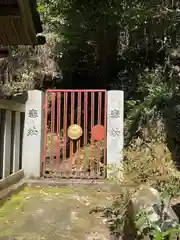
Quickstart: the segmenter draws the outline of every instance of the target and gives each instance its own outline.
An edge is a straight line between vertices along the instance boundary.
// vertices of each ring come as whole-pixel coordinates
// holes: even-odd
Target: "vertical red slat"
[[[102,92],[98,92],[98,122],[99,126],[101,124],[102,110]],[[99,140],[97,143],[97,173],[99,173],[100,169],[101,152],[101,143]]]
[[[55,121],[55,95],[57,94],[53,93],[52,92],[51,98],[52,96],[51,101],[51,134],[50,149],[50,156],[51,164],[53,164],[53,160],[54,156],[53,157],[54,153],[54,147],[53,145],[54,141],[52,141],[56,138],[54,138],[55,134],[54,128],[55,124],[54,119]]]
[[[107,162],[107,151],[106,153],[107,149],[107,91],[105,91],[104,96],[104,131],[105,129],[104,137],[105,135],[104,142],[104,154],[103,169],[104,167],[103,171],[103,175],[105,175],[102,177],[106,177],[106,167],[105,169]]]
[[[98,124],[101,124],[102,108],[102,92],[98,92]]]
[[[87,128],[88,114],[88,93],[86,92],[84,92],[84,145],[87,145]]]
[[[57,95],[57,157],[56,162],[59,166],[60,164],[60,156],[61,142],[60,144],[61,138],[60,134],[61,128],[61,92],[58,92]]]
[[[86,90],[84,93],[84,144],[83,144],[84,146],[82,147],[86,148],[86,147],[88,140],[87,142],[87,138],[88,130],[87,132],[88,128],[87,130],[88,115],[88,93]],[[85,162],[86,163],[83,162],[83,166],[85,164],[85,167],[87,163]],[[87,173],[88,175],[88,172],[84,175],[85,177]],[[84,157],[83,161],[86,159]],[[85,151],[84,152],[85,154]]]
[[[74,124],[74,106],[75,108],[74,103],[74,94],[75,96],[74,92],[71,92],[71,125]],[[74,165],[73,158],[74,143],[73,140],[70,140],[70,165],[72,169],[72,165]]]
[[[93,174],[94,172],[94,162],[95,158],[94,153],[94,141],[92,137],[91,138],[91,155],[90,159],[91,159],[90,163],[91,173],[93,169]],[[91,130],[94,125],[94,92],[91,92]]]
[[[81,125],[81,92],[78,92],[78,106],[77,119],[77,123],[80,127]],[[78,160],[77,164],[79,164],[80,156],[80,144],[81,140],[79,139],[77,142],[77,162]]]
[[[66,159],[66,152],[67,136],[67,111],[68,97],[68,93],[66,92],[64,92],[64,109],[63,124],[63,160],[65,163]],[[66,163],[67,165],[67,162]]]
[[[77,124],[80,125],[81,123],[81,92],[78,92],[78,111],[77,120]]]
[[[47,137],[48,121],[48,92],[46,92],[45,98],[44,113],[45,111],[44,124],[44,147],[43,160],[43,164],[42,169],[43,167],[43,172],[45,172],[46,168],[46,161],[47,145]]]

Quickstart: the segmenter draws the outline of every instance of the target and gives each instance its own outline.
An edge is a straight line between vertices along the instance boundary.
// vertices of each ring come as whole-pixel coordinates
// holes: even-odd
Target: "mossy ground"
[[[111,202],[113,196],[112,192],[107,189],[98,189],[98,187],[88,186],[79,188],[71,188],[67,187],[61,188],[56,188],[52,187],[46,188],[27,188],[25,189],[6,203],[0,210],[0,237],[6,237],[6,239],[48,239],[71,240],[103,240],[110,239],[106,219],[104,219],[98,214],[89,214],[90,210],[95,207],[105,205]],[[113,193],[117,195],[117,192]]]

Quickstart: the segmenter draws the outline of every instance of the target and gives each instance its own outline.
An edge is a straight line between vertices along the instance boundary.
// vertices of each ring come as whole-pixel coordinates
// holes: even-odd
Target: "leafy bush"
[[[170,197],[174,197],[178,195],[180,191],[180,180],[179,173],[176,168],[172,160],[171,154],[166,145],[166,144],[161,141],[162,139],[158,141],[155,137],[146,137],[146,141],[139,138],[131,142],[130,146],[125,149],[124,154],[125,160],[123,166],[123,178],[118,182],[120,187],[119,190],[119,196],[113,201],[111,205],[105,208],[96,209],[95,211],[102,211],[103,215],[108,219],[109,227],[111,233],[116,236],[122,236],[127,219],[126,217],[130,200],[134,193],[139,189],[141,185],[146,185],[151,186],[155,188],[161,193],[167,192]],[[180,230],[174,229],[170,229],[166,231],[160,233],[159,229],[156,229],[155,226],[151,226],[151,230],[148,237],[144,239],[148,239],[161,240],[169,239],[168,234],[174,233]],[[147,136],[147,132],[142,135]],[[140,212],[139,217],[143,215]],[[131,222],[132,227],[133,229],[133,222]],[[138,237],[135,239],[143,239]],[[151,131],[151,136],[153,135]],[[157,132],[154,134],[158,134]]]
[[[175,222],[170,223],[167,219],[167,210],[170,206],[170,198],[166,196],[161,196],[161,204],[158,215],[159,215],[159,219],[155,222],[150,221],[150,220],[149,216],[151,215],[155,212],[151,210],[153,209],[149,209],[149,212],[147,213],[146,209],[141,209],[136,215],[135,219],[135,223],[137,231],[137,238],[140,240],[178,240],[179,238],[180,231],[179,224]],[[151,214],[148,216],[148,213]]]
[[[180,177],[178,177],[178,172],[172,160],[171,154],[167,147],[164,143],[156,142],[143,143],[139,137],[130,147],[125,150],[124,154],[125,156],[125,160],[123,170],[124,168],[123,182],[129,185],[139,185],[145,183],[152,186],[156,188],[162,192],[163,190],[167,190],[169,194],[174,196],[180,189]]]
[[[125,184],[134,186],[132,185],[138,186],[142,184],[147,184],[155,188],[161,192],[166,191],[170,196],[174,197],[178,195],[180,190],[180,175],[172,159],[172,155],[166,145],[162,140],[163,137],[159,138],[159,136],[157,141],[151,130],[151,138],[148,138],[147,133],[143,133],[146,135],[146,142],[139,138],[133,141],[129,147],[125,149],[124,153],[125,159],[123,166],[123,183],[127,183]]]

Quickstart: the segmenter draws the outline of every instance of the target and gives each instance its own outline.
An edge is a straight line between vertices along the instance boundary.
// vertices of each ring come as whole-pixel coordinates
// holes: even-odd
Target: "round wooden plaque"
[[[68,137],[73,140],[77,140],[78,139],[82,136],[83,132],[81,126],[77,125],[78,124],[74,124],[72,125],[68,128],[68,132],[66,133],[68,133]]]

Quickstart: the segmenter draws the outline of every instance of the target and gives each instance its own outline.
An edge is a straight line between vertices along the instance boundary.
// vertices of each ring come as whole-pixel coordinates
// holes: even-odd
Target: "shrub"
[[[123,178],[123,183],[130,185],[136,185],[147,184],[152,186],[156,188],[161,192],[165,190],[172,196],[176,195],[180,189],[180,180],[179,173],[176,168],[172,160],[171,154],[167,147],[164,143],[150,141],[152,142],[146,143],[142,142],[140,138],[139,138],[124,151],[125,161],[123,167],[124,171]]]
[[[141,185],[147,185],[151,186],[155,188],[161,193],[166,192],[171,198],[177,196],[180,191],[180,180],[179,173],[176,168],[172,160],[171,154],[166,145],[162,140],[159,141],[154,138],[150,139],[146,138],[146,141],[142,139],[138,138],[132,142],[130,146],[126,148],[124,152],[123,177],[120,181],[119,196],[113,201],[111,205],[103,209],[99,209],[108,220],[109,226],[110,231],[113,235],[118,236],[123,234],[128,209],[127,207],[129,203],[132,196]],[[159,233],[153,229],[155,234]],[[164,232],[164,237],[167,233],[169,232]],[[166,239],[164,238],[158,238],[161,239]],[[139,239],[138,237],[134,239]]]

